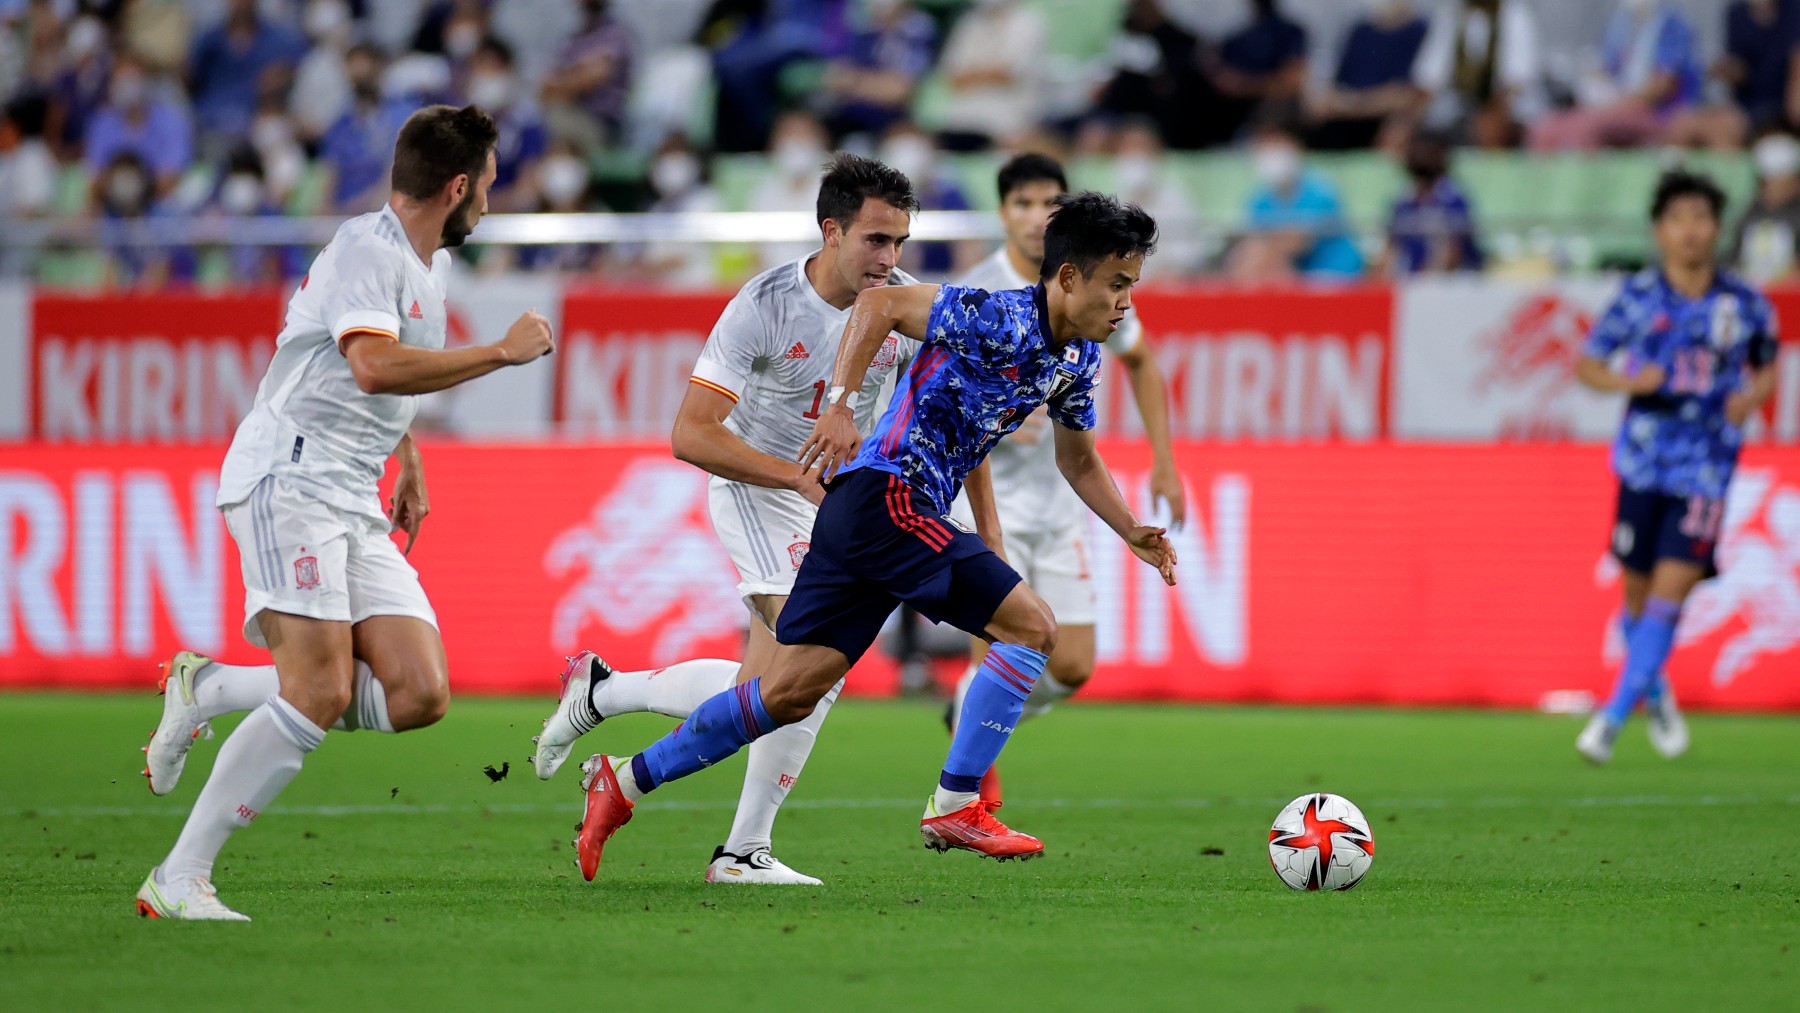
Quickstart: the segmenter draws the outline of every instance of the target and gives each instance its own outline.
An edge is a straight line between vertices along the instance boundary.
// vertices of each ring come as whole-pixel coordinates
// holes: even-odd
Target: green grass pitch
[[[274,808],[229,844],[217,876],[224,899],[257,919],[249,926],[147,922],[133,915],[132,893],[170,844],[218,749],[202,741],[176,794],[156,800],[142,786],[137,748],[159,714],[152,696],[0,695],[0,1009],[146,1009],[935,1009],[1594,1009],[1791,1008],[1800,985],[1800,762],[1793,719],[1723,716],[1694,719],[1694,751],[1676,763],[1655,757],[1634,722],[1610,768],[1587,769],[1571,750],[1576,721],[1525,714],[1068,706],[1020,731],[1004,759],[1010,821],[1048,842],[1043,860],[1005,865],[922,849],[914,823],[946,746],[936,706],[848,701],[837,709],[777,831],[778,855],[829,883],[817,890],[707,886],[699,873],[727,827],[742,768],[737,760],[660,791],[614,841],[597,883],[581,881],[568,843],[579,806],[574,763],[554,783],[538,783],[525,760],[544,702],[460,699],[441,726],[404,736],[333,734]],[[1267,828],[1282,802],[1315,788],[1346,794],[1371,816],[1379,847],[1369,878],[1346,894],[1297,894],[1281,886],[1266,861]],[[629,751],[669,727],[665,719],[610,721],[587,744]],[[482,769],[505,761],[511,776],[493,783]]]

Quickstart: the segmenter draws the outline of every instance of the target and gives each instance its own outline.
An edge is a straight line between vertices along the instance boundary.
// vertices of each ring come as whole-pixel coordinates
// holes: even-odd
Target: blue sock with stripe
[[[1674,602],[1651,597],[1647,602],[1643,613],[1632,626],[1627,642],[1627,656],[1611,696],[1602,712],[1612,724],[1622,724],[1639,701],[1648,696],[1672,649],[1681,606]]]
[[[1666,666],[1659,670],[1651,680],[1647,691],[1644,696],[1645,701],[1652,704],[1660,702],[1664,695],[1667,683]],[[1629,645],[1640,617],[1622,610],[1619,621],[1619,628],[1625,644]]]
[[[950,792],[969,793],[978,791],[982,775],[993,765],[1020,719],[1026,698],[1049,662],[1046,654],[1018,644],[995,644],[990,648],[964,698],[949,753],[940,778],[940,787]]]
[[[632,758],[630,770],[639,792],[646,793],[666,782],[681,778],[727,758],[750,742],[772,731],[777,727],[763,704],[759,677],[737,685],[702,702],[681,725]]]

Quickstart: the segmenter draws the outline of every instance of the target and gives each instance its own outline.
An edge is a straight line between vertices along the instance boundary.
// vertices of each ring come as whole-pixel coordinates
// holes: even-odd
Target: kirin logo
[[[1510,436],[1567,437],[1574,426],[1566,396],[1575,388],[1574,370],[1591,326],[1591,317],[1582,309],[1551,290],[1534,294],[1514,308],[1503,323],[1481,335],[1476,346],[1484,364],[1476,379],[1476,392],[1483,395],[1508,394],[1508,409],[1501,428]]]

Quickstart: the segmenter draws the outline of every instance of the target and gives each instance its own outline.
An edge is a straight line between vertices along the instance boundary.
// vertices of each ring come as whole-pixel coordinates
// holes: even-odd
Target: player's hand
[[[1172,528],[1178,531],[1185,526],[1186,510],[1185,491],[1179,475],[1171,464],[1156,466],[1151,473],[1150,486],[1153,505],[1160,503],[1166,504]]]
[[[1667,371],[1655,363],[1647,363],[1638,369],[1636,373],[1626,377],[1624,390],[1628,394],[1635,396],[1644,396],[1657,393],[1667,381]]]
[[[1127,532],[1124,539],[1135,555],[1158,570],[1167,585],[1173,586],[1177,583],[1175,574],[1176,554],[1173,545],[1166,536],[1166,528],[1139,525]]]
[[[392,525],[392,530],[403,531],[407,534],[407,541],[402,554],[409,555],[424,519],[430,511],[429,501],[422,470],[417,467],[403,463],[396,480],[393,496],[389,500],[386,513]]]
[[[1728,423],[1735,427],[1742,427],[1760,407],[1748,393],[1740,391],[1729,396],[1726,402],[1724,410]]]
[[[852,459],[860,445],[861,439],[855,427],[854,414],[848,407],[838,404],[829,407],[817,421],[807,442],[800,451],[799,460],[805,470],[811,471],[818,465],[820,484],[829,482],[837,470]]]
[[[818,477],[818,473],[803,470],[795,480],[791,488],[807,499],[814,507],[821,506],[826,492]]]
[[[517,365],[532,361],[555,350],[551,327],[547,318],[531,309],[522,315],[509,329],[497,345],[505,351],[510,364]]]

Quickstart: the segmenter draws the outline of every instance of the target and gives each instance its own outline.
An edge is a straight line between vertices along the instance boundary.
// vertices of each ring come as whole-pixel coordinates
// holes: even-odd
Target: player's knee
[[[1048,606],[1040,602],[1022,615],[1013,632],[1013,642],[1048,655],[1054,652],[1057,643],[1058,631],[1057,621]]]
[[[792,684],[771,687],[765,683],[763,690],[763,703],[771,718],[779,725],[789,725],[804,720],[812,714],[818,702],[818,696],[810,692],[803,686]]]
[[[285,699],[321,728],[330,728],[349,708],[352,701],[352,688],[350,678],[338,679],[324,679],[312,684],[299,687],[283,684],[282,695]]]
[[[434,724],[446,715],[450,701],[447,673],[441,665],[423,660],[402,665],[399,672],[391,673],[394,687],[388,694],[388,709],[391,722],[397,731],[421,728]]]
[[[1069,662],[1053,658],[1048,668],[1050,675],[1063,685],[1071,689],[1077,689],[1084,685],[1093,675],[1095,666],[1092,658]]]

